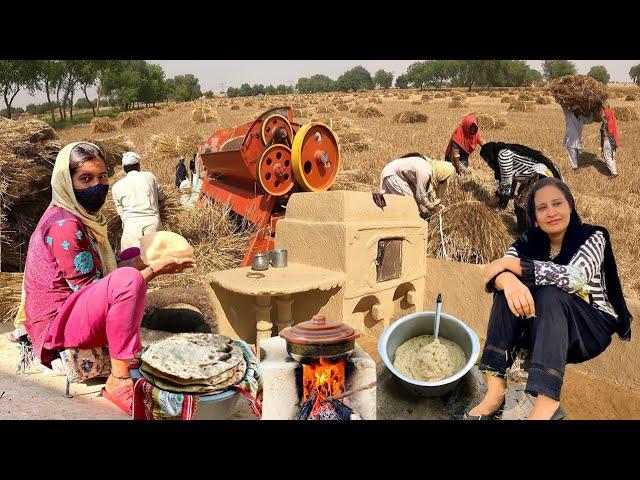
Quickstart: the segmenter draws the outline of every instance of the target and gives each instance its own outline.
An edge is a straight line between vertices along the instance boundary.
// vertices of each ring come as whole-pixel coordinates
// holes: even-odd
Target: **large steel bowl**
[[[428,334],[432,335],[434,328],[435,312],[429,311],[410,314],[396,321],[382,333],[378,343],[378,351],[384,363],[405,388],[416,395],[424,397],[434,397],[441,396],[453,390],[460,380],[466,375],[476,362],[480,352],[480,344],[477,334],[460,320],[450,315],[442,313],[440,321],[439,337],[455,342],[463,349],[467,361],[463,369],[452,376],[438,381],[419,381],[400,373],[393,365],[396,351],[398,347],[411,338],[421,335]]]

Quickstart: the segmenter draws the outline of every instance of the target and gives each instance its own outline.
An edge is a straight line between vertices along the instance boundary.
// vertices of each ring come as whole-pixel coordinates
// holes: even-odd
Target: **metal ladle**
[[[442,302],[441,293],[439,293],[437,297],[436,304],[436,311],[435,315],[434,328],[433,341],[437,340],[438,338],[439,331],[440,321],[442,306]]]

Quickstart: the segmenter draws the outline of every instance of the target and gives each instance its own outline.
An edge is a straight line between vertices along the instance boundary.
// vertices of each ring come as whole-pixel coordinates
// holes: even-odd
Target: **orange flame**
[[[303,364],[303,401],[307,401],[315,391],[316,397],[315,405],[319,405],[323,400],[330,396],[338,395],[344,392],[345,384],[345,368],[346,362],[344,359],[336,362],[321,358],[318,364],[311,365]]]

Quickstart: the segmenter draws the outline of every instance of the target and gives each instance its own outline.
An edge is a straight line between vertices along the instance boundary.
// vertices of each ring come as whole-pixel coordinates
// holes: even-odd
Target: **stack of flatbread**
[[[223,392],[233,385],[241,381],[245,374],[247,367],[242,350],[229,338],[220,334],[198,333],[180,333],[153,343],[142,355],[141,374],[145,379],[160,389],[176,393],[213,394]]]

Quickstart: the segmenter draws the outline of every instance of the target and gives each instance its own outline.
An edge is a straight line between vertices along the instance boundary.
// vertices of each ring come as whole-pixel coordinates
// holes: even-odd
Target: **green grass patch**
[[[60,130],[71,127],[74,125],[88,123],[94,118],[91,111],[85,111],[85,112],[74,114],[73,121],[71,121],[67,112],[67,120],[56,119],[55,123],[51,118],[43,119],[56,130]],[[99,117],[114,117],[121,111],[116,108],[100,110]]]

